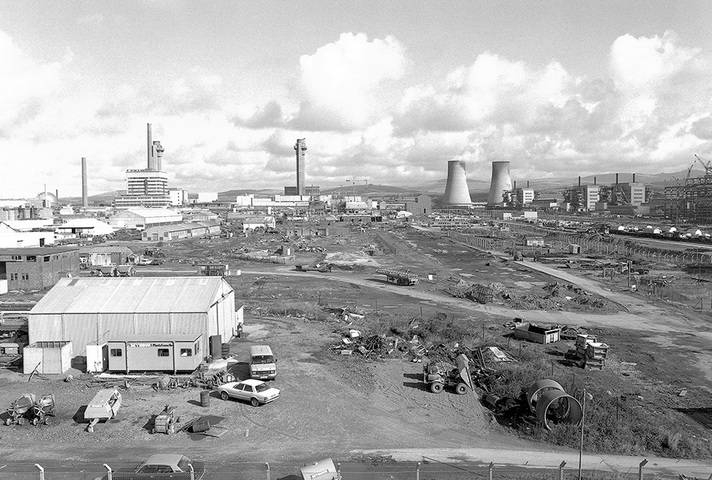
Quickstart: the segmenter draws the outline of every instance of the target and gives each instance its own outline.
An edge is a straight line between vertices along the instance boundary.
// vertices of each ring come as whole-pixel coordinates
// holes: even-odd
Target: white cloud
[[[338,130],[362,127],[377,107],[375,90],[381,82],[400,78],[403,74],[405,66],[404,49],[394,37],[388,36],[384,39],[375,39],[370,42],[365,34],[343,33],[337,41],[321,47],[312,55],[304,55],[300,58],[301,84],[303,96],[301,108],[293,123],[304,128],[319,117],[329,117],[328,124],[319,126],[323,129],[330,128]]]

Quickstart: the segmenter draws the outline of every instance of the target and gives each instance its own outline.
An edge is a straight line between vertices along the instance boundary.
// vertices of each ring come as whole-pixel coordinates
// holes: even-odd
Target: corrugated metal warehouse
[[[135,277],[65,278],[60,280],[36,305],[28,314],[29,343],[45,341],[72,341],[75,355],[86,357],[86,344],[105,342],[128,335],[182,335],[191,334],[202,335],[200,348],[206,357],[209,353],[210,336],[221,335],[221,342],[227,342],[237,332],[237,323],[241,320],[235,310],[234,289],[221,277]]]

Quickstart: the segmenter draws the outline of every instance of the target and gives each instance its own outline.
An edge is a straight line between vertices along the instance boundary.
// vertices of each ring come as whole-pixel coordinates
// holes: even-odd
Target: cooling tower
[[[489,205],[501,205],[503,202],[503,191],[512,191],[512,182],[510,176],[510,161],[494,161],[492,164],[492,176],[487,203]]]
[[[88,206],[88,190],[87,169],[86,158],[82,156],[81,160],[82,182],[82,206],[87,209]]]
[[[472,204],[466,178],[465,162],[457,160],[448,161],[448,173],[446,187],[443,201],[447,205],[457,205],[468,206]]]

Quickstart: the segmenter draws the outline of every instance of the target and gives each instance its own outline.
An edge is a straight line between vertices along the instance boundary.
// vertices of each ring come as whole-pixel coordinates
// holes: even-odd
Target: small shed
[[[8,342],[2,342],[0,345],[0,356],[15,356],[20,355],[22,351],[22,347],[20,343]]]
[[[62,374],[71,368],[71,360],[73,357],[73,347],[71,341],[38,341],[23,348],[23,374],[29,374],[36,370],[39,374]]]
[[[130,373],[132,371],[169,371],[175,374],[179,371],[188,372],[195,370],[201,362],[205,352],[201,353],[202,334],[148,334],[144,335],[124,335],[108,340],[109,355],[108,366],[109,371]]]
[[[539,236],[531,236],[529,235],[524,237],[524,246],[531,247],[537,247],[539,246],[543,247],[544,245],[544,238]]]
[[[108,345],[107,341],[102,343],[88,343],[86,346],[86,369],[87,373],[97,373],[104,372],[108,367]]]
[[[542,327],[534,324],[526,323],[521,323],[516,325],[515,324],[514,337],[517,339],[522,339],[531,341],[536,343],[547,344],[560,341],[561,327]]]
[[[581,249],[580,245],[576,244],[570,244],[568,245],[569,249],[569,253],[572,254],[579,254],[581,253]]]

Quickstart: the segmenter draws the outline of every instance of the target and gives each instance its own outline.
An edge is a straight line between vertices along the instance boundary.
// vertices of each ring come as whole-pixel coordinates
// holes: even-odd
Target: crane
[[[707,177],[712,176],[712,161],[707,161],[707,163],[699,156],[696,154],[694,154],[698,162],[702,165],[705,170],[705,176]],[[688,172],[688,179],[689,177],[689,170]]]

